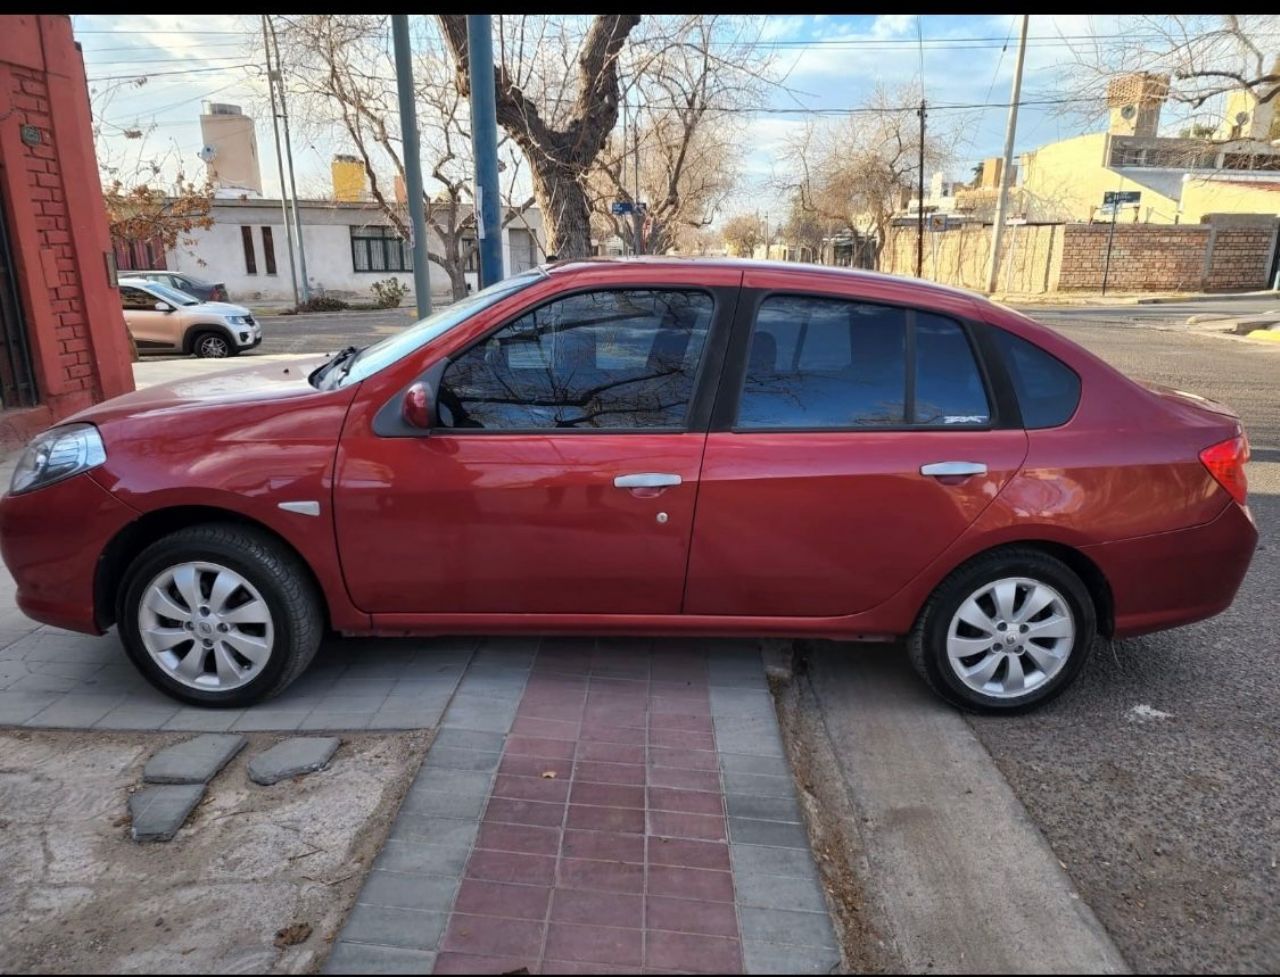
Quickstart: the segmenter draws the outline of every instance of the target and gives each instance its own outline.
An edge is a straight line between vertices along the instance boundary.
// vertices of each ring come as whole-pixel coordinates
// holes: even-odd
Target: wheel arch
[[[233,350],[238,348],[235,336],[226,325],[218,323],[197,323],[188,327],[185,333],[183,341],[183,352],[189,355],[194,352],[196,340],[204,333],[216,333],[225,337]]]
[[[147,546],[170,533],[193,526],[209,523],[229,523],[252,528],[268,536],[293,555],[305,569],[320,599],[326,626],[332,626],[327,592],[306,559],[289,540],[266,524],[229,509],[205,505],[190,505],[169,507],[148,512],[121,529],[104,548],[97,565],[94,583],[94,620],[103,632],[116,623],[116,597],[125,574],[134,560]]]

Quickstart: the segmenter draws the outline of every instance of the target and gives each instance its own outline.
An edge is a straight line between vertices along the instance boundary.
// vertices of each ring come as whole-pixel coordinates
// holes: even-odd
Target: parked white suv
[[[182,353],[204,358],[225,358],[260,345],[262,337],[261,328],[247,308],[222,302],[203,302],[186,292],[146,279],[125,277],[118,280],[125,320],[139,353]]]

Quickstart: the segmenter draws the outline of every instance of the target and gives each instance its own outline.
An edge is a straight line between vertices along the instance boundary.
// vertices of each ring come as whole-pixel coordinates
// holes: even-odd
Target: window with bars
[[[273,237],[273,231],[271,227],[263,226],[261,229],[264,261],[267,275],[277,275],[277,269]]]
[[[354,272],[412,272],[412,251],[407,241],[402,240],[393,226],[373,225],[362,227],[351,227],[351,241]]]
[[[245,225],[241,225],[241,232],[246,271],[248,275],[257,275],[257,268],[252,231],[252,227]]]

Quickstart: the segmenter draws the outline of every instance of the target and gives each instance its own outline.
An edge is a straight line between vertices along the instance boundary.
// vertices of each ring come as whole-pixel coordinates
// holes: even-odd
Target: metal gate
[[[0,198],[0,405],[5,408],[31,406],[39,402],[31,360],[27,331],[18,292],[7,222],[7,201]]]

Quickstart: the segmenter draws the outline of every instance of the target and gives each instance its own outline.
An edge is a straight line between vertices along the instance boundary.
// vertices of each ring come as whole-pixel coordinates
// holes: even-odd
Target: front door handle
[[[680,485],[683,479],[679,474],[659,473],[636,473],[616,476],[613,481],[615,487],[627,489],[643,489],[666,488]]]
[[[982,463],[962,461],[946,461],[923,465],[920,470],[921,475],[936,477],[961,477],[977,475],[986,475],[988,470],[986,465]]]

